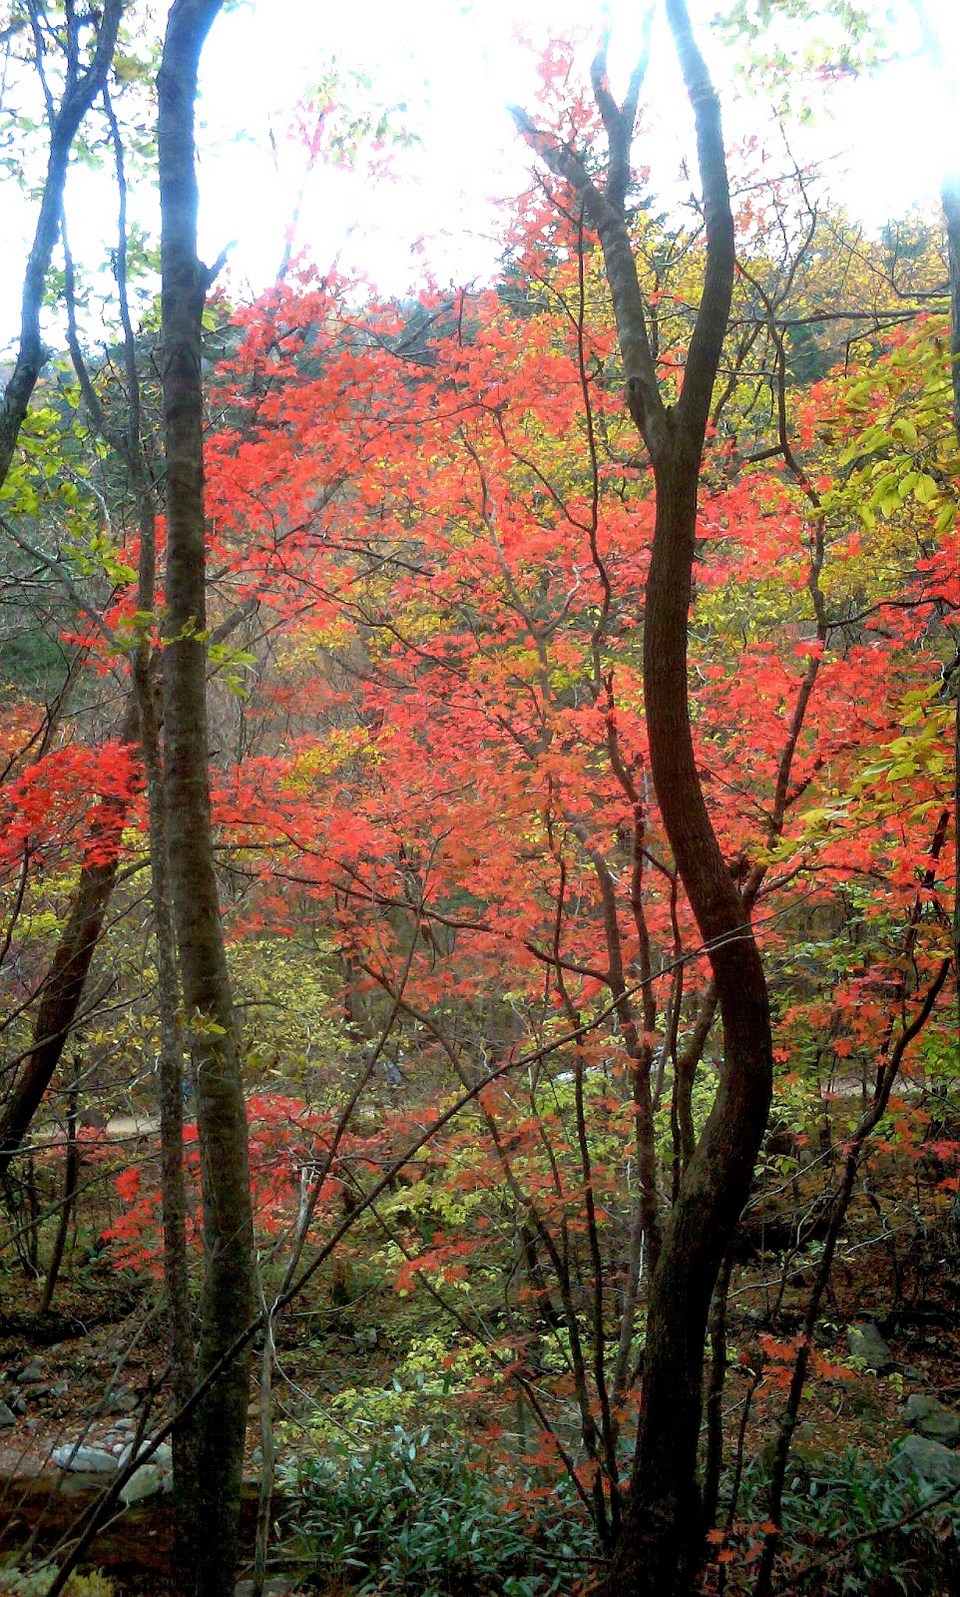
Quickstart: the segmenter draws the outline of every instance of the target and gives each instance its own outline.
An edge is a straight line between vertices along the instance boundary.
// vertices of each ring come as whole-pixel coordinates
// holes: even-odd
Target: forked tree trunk
[[[613,100],[602,50],[593,67],[593,88],[608,140],[607,180],[601,189],[574,150],[539,132],[522,113],[514,113],[522,132],[555,173],[573,185],[598,233],[615,313],[630,409],[655,467],[656,519],[644,615],[644,695],[652,771],[660,809],[682,882],[709,955],[722,1018],[724,1059],[715,1103],[664,1231],[660,1256],[650,1284],[641,1409],[635,1468],[602,1597],[676,1597],[690,1588],[703,1556],[704,1539],[697,1466],[701,1414],[704,1349],[711,1299],[719,1268],[744,1207],[766,1123],[772,1087],[772,1054],[769,1009],[763,969],[746,909],[723,858],[707,811],[696,765],[688,705],[687,648],[701,460],[712,393],[730,310],[734,265],[734,239],[718,99],[690,25],[686,0],[666,0],[667,16],[696,126],[706,237],[705,281],[678,402],[670,407],[661,395],[624,208],[631,180],[630,153],[646,61],[637,66],[622,107]]]
[[[244,1330],[254,1313],[253,1243],[245,1112],[235,1023],[223,945],[213,854],[208,780],[205,687],[205,547],[200,324],[209,277],[196,255],[197,189],[195,168],[194,115],[199,55],[221,0],[176,0],[170,9],[159,79],[159,157],[162,228],[162,377],[166,459],[167,529],[164,726],[170,879],[186,1025],[196,1084],[203,1187],[205,1270],[201,1306],[200,1375],[212,1369]],[[197,1412],[195,1498],[199,1531],[194,1552],[194,1592],[205,1597],[233,1597],[250,1363],[243,1353],[212,1383]]]

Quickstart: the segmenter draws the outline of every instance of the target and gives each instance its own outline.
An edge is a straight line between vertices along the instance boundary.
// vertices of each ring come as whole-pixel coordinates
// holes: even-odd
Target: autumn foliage
[[[512,1381],[536,1415],[530,1457],[562,1459],[610,1536],[636,1418],[643,1296],[663,1225],[708,1114],[722,1062],[710,967],[666,839],[650,775],[642,680],[643,601],[654,507],[650,465],[624,404],[613,318],[595,236],[538,188],[523,201],[496,286],[384,304],[302,261],[255,305],[216,304],[206,432],[213,803],[225,917],[246,1024],[253,1197],[263,1247],[318,1246],[343,1231],[342,1253],[373,1254],[399,1295],[427,1292],[489,1355],[485,1380]],[[954,726],[960,582],[956,447],[944,316],[927,308],[939,262],[917,254],[907,316],[844,344],[815,310],[846,224],[824,213],[801,235],[797,196],[751,188],[738,219],[743,260],[703,468],[688,663],[698,767],[729,872],[751,914],[772,991],[778,1116],[795,1128],[798,1163],[827,1095],[869,1090],[932,992],[874,1147],[934,1165],[930,1203],[941,1216],[956,1193],[956,1149],[913,1090],[949,1078],[955,1065],[957,986],[949,931],[956,896]],[[7,692],[0,721],[0,978],[12,1054],[24,1055],[48,945],[83,866],[115,862],[124,878],[116,913],[150,939],[133,887],[147,848],[139,755],[101,712],[51,719],[27,693]],[[138,638],[159,642],[157,617],[136,611],[137,532],[121,530],[83,610],[63,630],[84,684],[125,678]],[[684,369],[702,263],[701,241],[638,204],[631,221],[666,391]],[[115,1174],[119,1216],[103,1234],[118,1269],[157,1272],[159,1194],[136,1166]],[[765,1334],[744,1357],[761,1402],[788,1390],[800,1342]],[[850,314],[869,314],[885,269],[881,245],[849,254]],[[118,1028],[118,1052],[143,1064],[153,1052],[151,996],[139,991]],[[125,992],[135,980],[112,929],[103,958]],[[726,1532],[712,1532],[716,1567],[734,1560]],[[756,1521],[747,1563],[777,1527]],[[591,113],[565,102],[583,143]],[[195,1190],[198,1161],[189,1127],[185,1159]],[[816,1379],[843,1375],[814,1351]],[[288,972],[305,973],[298,998],[282,988]],[[851,1129],[837,1109],[837,1150]]]

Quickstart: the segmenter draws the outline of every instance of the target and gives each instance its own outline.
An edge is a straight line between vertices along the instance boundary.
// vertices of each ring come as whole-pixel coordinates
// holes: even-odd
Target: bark
[[[95,50],[86,71],[80,71],[78,22],[74,13],[67,16],[66,79],[59,107],[48,104],[50,142],[46,175],[34,237],[24,275],[18,355],[0,401],[0,486],[6,481],[29,404],[47,357],[39,331],[45,280],[60,228],[64,190],[71,148],[82,120],[107,81],[123,9],[122,0],[105,0],[100,16]],[[33,1047],[0,1126],[0,1180],[4,1180],[52,1078],[80,1006],[84,986],[116,876],[117,862],[83,866],[74,904],[47,979],[33,1034]]]
[[[132,669],[148,804],[151,891],[156,949],[160,1052],[158,1070],[160,1120],[164,1282],[169,1326],[172,1396],[175,1413],[184,1414],[196,1379],[186,1229],[187,1205],[184,1166],[183,1041],[180,1022],[181,1000],[170,886],[167,826],[154,653],[148,633],[142,634],[134,655]],[[140,538],[137,609],[144,615],[153,615],[156,602],[156,500],[148,453],[142,431],[142,397],[135,336],[128,300],[127,183],[122,139],[109,96],[104,97],[113,142],[119,199],[118,242],[115,269],[124,346],[127,403],[126,432],[112,439],[77,347],[73,358],[98,429],[124,457],[136,506]],[[189,1557],[198,1532],[194,1516],[195,1430],[191,1417],[173,1426],[172,1439],[175,1502],[182,1533],[175,1550],[175,1572],[179,1589],[189,1588]]]
[[[157,954],[158,1005],[160,1029],[159,1089],[164,1283],[169,1323],[172,1395],[176,1412],[183,1412],[194,1384],[195,1366],[186,1235],[186,1191],[183,1160],[183,1046],[179,1022],[180,994],[170,894],[163,779],[149,646],[144,642],[133,665],[147,793],[151,867],[151,892]],[[176,1573],[185,1590],[189,1551],[194,1539],[193,1513],[196,1466],[193,1423],[188,1421],[175,1427],[172,1437],[175,1494],[183,1535],[177,1550],[182,1557]],[[141,537],[153,531],[152,509],[146,526],[141,516]]]
[[[960,446],[960,173],[945,181],[942,196],[947,231],[951,308],[951,341],[953,416],[954,429]],[[960,646],[952,670],[954,696],[954,790],[953,797],[955,892],[953,923],[952,927],[954,970],[957,986],[957,1023],[960,1036]]]
[[[7,478],[21,427],[47,355],[40,336],[40,316],[45,280],[60,227],[63,197],[71,148],[82,120],[105,84],[112,61],[124,0],[104,0],[95,50],[87,71],[79,71],[76,14],[68,7],[67,69],[65,86],[59,108],[49,108],[50,142],[47,169],[35,233],[24,276],[19,344],[16,362],[0,403],[0,486]]]
[[[45,980],[33,1032],[32,1047],[0,1125],[0,1181],[6,1179],[11,1161],[20,1147],[52,1079],[78,1015],[92,959],[97,946],[118,870],[118,858],[88,860],[82,867],[74,900],[49,973]],[[122,826],[128,805],[126,799],[103,801],[117,830]],[[132,704],[125,716],[119,735],[122,742],[132,742],[135,736],[135,713]]]
[[[947,231],[952,326],[951,343],[953,406],[953,424],[960,444],[960,174],[956,174],[944,184],[942,198]]]
[[[51,1309],[64,1254],[78,1189],[80,1169],[80,1151],[77,1137],[78,1125],[78,1087],[75,1080],[70,1096],[67,1119],[67,1138],[63,1195],[61,1201],[60,1215],[53,1249],[47,1269],[39,1311],[44,1315]]]
[[[170,10],[159,78],[159,154],[162,231],[162,380],[166,460],[167,536],[164,709],[169,870],[187,1034],[196,1084],[203,1192],[205,1270],[201,1306],[200,1375],[210,1371],[241,1337],[254,1312],[253,1242],[245,1111],[234,1015],[223,945],[213,854],[208,780],[205,687],[205,551],[200,320],[209,276],[195,253],[198,198],[195,167],[194,112],[200,51],[219,8],[219,0],[176,0]],[[249,1357],[246,1350],[235,1355],[205,1394],[197,1410],[195,1505],[202,1530],[194,1550],[194,1591],[204,1597],[232,1597],[249,1384]]]
[[[703,1553],[703,1528],[697,1469],[705,1339],[714,1284],[747,1197],[767,1118],[772,1087],[772,1046],[766,984],[747,909],[724,861],[708,815],[696,766],[688,703],[687,646],[701,458],[715,378],[728,320],[734,271],[734,237],[717,94],[693,35],[685,0],[667,0],[667,15],[696,126],[706,237],[706,260],[703,290],[678,402],[670,408],[659,391],[624,205],[640,70],[623,107],[616,106],[608,88],[604,54],[594,63],[593,86],[607,136],[609,156],[606,187],[598,188],[570,145],[555,146],[518,113],[519,127],[556,173],[573,184],[598,232],[614,306],[631,414],[644,438],[655,470],[656,514],[644,620],[644,690],[652,773],[665,828],[710,960],[723,1027],[724,1059],[716,1100],[700,1142],[684,1173],[651,1283],[635,1467],[624,1507],[623,1525],[602,1590],[605,1597],[665,1597],[688,1590]]]

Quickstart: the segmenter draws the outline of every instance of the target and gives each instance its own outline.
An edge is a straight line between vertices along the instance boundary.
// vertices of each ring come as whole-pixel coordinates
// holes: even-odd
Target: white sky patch
[[[385,293],[404,293],[428,266],[441,283],[486,279],[495,270],[503,212],[496,203],[522,187],[529,160],[508,116],[507,105],[516,101],[536,112],[537,54],[550,36],[580,35],[585,65],[606,14],[614,26],[610,63],[615,89],[626,76],[637,45],[641,0],[423,0],[411,5],[365,0],[333,6],[310,0],[243,0],[215,22],[201,67],[201,253],[209,261],[230,244],[227,289],[236,299],[267,286],[277,270],[304,176],[305,155],[283,143],[295,104],[338,63],[349,99],[352,72],[368,78],[367,101],[420,137],[415,147],[391,151],[389,180],[372,182],[366,172],[316,168],[306,181],[295,241],[323,270],[337,259],[345,270],[361,270]],[[933,208],[945,171],[960,164],[960,131],[947,86],[960,80],[960,0],[926,0],[928,14],[946,49],[943,73],[917,51],[920,38],[909,0],[890,0],[897,24],[891,31],[905,57],[865,79],[817,84],[813,127],[790,129],[790,147],[801,161],[819,160],[829,193],[874,230],[918,204]],[[652,111],[636,152],[657,189],[669,193],[682,155],[693,164],[692,128],[663,20],[655,31],[648,85]],[[114,240],[116,201],[109,178],[77,170],[67,195],[70,236],[78,260],[105,263]],[[728,144],[768,130],[776,159],[783,149],[761,103],[732,81],[726,56],[706,27],[722,0],[691,0],[691,9],[722,94]],[[0,342],[13,335],[33,210],[7,183],[0,194],[6,248],[0,266]],[[141,183],[131,205],[145,227],[157,229],[156,191]]]

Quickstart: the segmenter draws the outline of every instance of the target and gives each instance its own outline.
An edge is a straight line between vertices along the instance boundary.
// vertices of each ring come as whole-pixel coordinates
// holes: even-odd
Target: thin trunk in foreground
[[[194,112],[200,51],[219,9],[220,0],[176,0],[170,10],[158,83],[160,192],[162,223],[162,379],[166,462],[167,530],[164,727],[169,869],[187,1037],[195,1077],[202,1166],[205,1267],[201,1306],[200,1375],[210,1370],[242,1335],[254,1312],[253,1242],[245,1110],[234,1014],[224,952],[214,865],[207,766],[205,547],[201,364],[201,319],[209,276],[196,255],[198,197],[195,165]],[[235,1356],[204,1396],[196,1416],[196,1510],[200,1528],[194,1553],[193,1590],[204,1597],[233,1597],[250,1362],[246,1351]]]
[[[607,180],[601,189],[571,147],[538,132],[522,113],[515,113],[521,131],[555,173],[574,186],[599,236],[617,324],[629,407],[654,464],[656,516],[644,615],[644,692],[652,771],[659,805],[678,870],[709,956],[723,1025],[724,1062],[716,1100],[664,1230],[660,1257],[650,1285],[641,1409],[635,1464],[603,1597],[670,1597],[689,1590],[703,1558],[704,1536],[697,1467],[705,1338],[714,1284],[747,1197],[767,1118],[772,1088],[772,1045],[766,983],[749,915],[722,855],[706,807],[695,760],[688,699],[687,646],[701,461],[714,383],[729,316],[734,268],[734,239],[718,99],[690,23],[685,0],[667,0],[666,10],[696,129],[706,237],[706,259],[702,295],[678,401],[671,407],[661,394],[624,208],[631,179],[630,156],[645,62],[636,69],[623,106],[615,103],[607,81],[605,52],[594,62],[593,88],[608,140]]]
[[[48,162],[34,237],[24,274],[19,342],[15,364],[0,401],[0,486],[5,481],[12,462],[21,426],[48,354],[41,339],[40,316],[46,277],[60,229],[64,190],[71,149],[81,123],[104,86],[111,66],[123,7],[122,0],[105,0],[98,20],[98,31],[92,58],[86,70],[80,70],[81,25],[98,15],[92,11],[83,19],[69,6],[66,17],[66,79],[61,102],[57,107],[48,101],[49,147]],[[38,64],[42,66],[41,46],[38,41]]]

